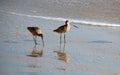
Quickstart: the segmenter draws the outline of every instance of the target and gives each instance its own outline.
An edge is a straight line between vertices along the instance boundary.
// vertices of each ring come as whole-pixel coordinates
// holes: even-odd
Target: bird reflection
[[[64,52],[58,51],[54,51],[56,54],[57,52],[58,60],[61,60],[67,63],[69,62],[69,54],[68,54]]]
[[[36,46],[38,45],[34,45],[33,49],[30,55],[27,56],[36,57],[42,57],[43,55],[43,49],[39,50],[36,49]]]
[[[65,52],[65,46],[66,44],[64,42],[63,52],[62,50],[58,51],[54,51],[56,54],[57,52],[58,60],[61,60],[67,63],[69,62],[69,54]]]

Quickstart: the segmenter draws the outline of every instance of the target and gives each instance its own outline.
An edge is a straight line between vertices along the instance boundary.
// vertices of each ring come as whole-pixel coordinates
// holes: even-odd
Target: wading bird
[[[60,34],[60,49],[61,51],[61,47],[62,39],[61,41],[62,37],[62,34],[64,34],[64,45],[66,42],[66,38],[65,37],[66,33],[70,30],[70,23],[67,19],[65,22],[65,25],[63,25],[54,30],[53,31]]]
[[[35,45],[37,45],[37,44],[36,40],[37,36],[41,37],[43,45],[44,48],[44,40],[42,32],[40,28],[36,27],[27,27],[28,30],[32,33],[34,42],[35,42]]]

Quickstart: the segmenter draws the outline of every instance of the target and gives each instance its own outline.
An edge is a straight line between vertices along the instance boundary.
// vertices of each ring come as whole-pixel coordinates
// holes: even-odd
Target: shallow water
[[[21,1],[16,2],[16,1],[11,2],[11,1],[4,5],[4,8],[1,7],[0,9],[4,10],[6,12],[0,12],[0,17],[1,15],[0,22],[0,74],[3,75],[53,75],[57,75],[55,74],[62,75],[60,74],[67,75],[119,75],[120,73],[120,42],[119,37],[120,39],[119,31],[120,33],[120,28],[118,27],[108,27],[94,26],[90,26],[85,24],[75,23],[70,23],[76,25],[80,28],[74,28],[72,25],[70,32],[67,33],[66,37],[67,41],[65,51],[70,56],[69,59],[70,59],[69,63],[65,63],[64,61],[58,59],[57,54],[53,52],[55,51],[59,51],[59,36],[58,34],[53,32],[53,30],[57,28],[59,26],[64,24],[64,21],[60,19],[61,20],[53,20],[44,18],[40,18],[17,15],[9,13],[9,12],[14,12],[19,10],[19,13],[30,15],[28,10],[24,11],[20,11],[26,8],[17,9],[13,11],[12,10],[14,6],[15,8],[16,4],[18,4],[25,3]],[[31,34],[26,28],[29,26],[37,26],[41,28],[43,30],[45,42],[44,52],[42,57],[30,57],[27,55],[30,55],[34,47],[34,42]],[[68,0],[62,1],[56,0],[56,2],[61,3],[67,2],[70,7],[72,3],[68,3],[70,1],[76,3],[74,4],[81,3],[79,0],[71,1],[73,0]],[[41,38],[37,38],[38,45],[36,46],[36,50],[41,50],[42,48]],[[47,12],[46,13],[36,14],[34,15],[44,16]],[[31,2],[26,2],[28,3],[27,6],[30,6],[30,10],[32,6],[31,7]],[[1,2],[4,4],[8,0],[5,0]],[[49,14],[46,16],[52,16],[56,14],[49,15]],[[52,2],[48,2],[48,4],[53,2],[54,4],[54,1],[50,1]],[[46,3],[47,0],[41,2]],[[7,7],[8,8],[12,8],[8,11]],[[66,18],[70,18],[67,15]],[[117,23],[117,20],[113,22]],[[112,0],[109,2],[108,3],[112,2]],[[22,6],[24,7],[27,5]],[[37,0],[35,0],[36,3]],[[10,7],[7,6],[10,5]],[[62,17],[61,14],[60,17]],[[114,5],[113,8],[114,10]],[[26,13],[21,13],[24,12]]]
[[[0,13],[1,16],[2,14],[2,18],[0,20],[0,27],[1,25],[0,32],[0,67],[0,73],[3,75],[17,75],[21,74],[25,75],[29,74],[33,75],[34,74],[38,75],[36,74],[48,75],[46,74],[53,75],[57,74],[59,75],[64,74],[73,75],[73,74],[80,75],[78,74],[87,75],[89,74],[94,75],[111,75],[120,74],[119,69],[120,71],[120,54],[119,50],[120,50],[119,44],[120,40],[119,39],[120,35],[118,35],[120,31],[120,28],[106,27],[90,26],[86,26],[78,24],[79,28],[80,29],[75,28],[71,26],[71,30],[70,31],[67,35],[67,41],[66,45],[65,52],[70,55],[69,59],[70,59],[69,63],[65,63],[65,62],[61,60],[57,60],[57,54],[52,51],[59,51],[59,35],[53,32],[52,30],[63,24],[65,22],[49,20],[37,18],[33,18],[22,16],[8,14],[4,13]],[[30,57],[26,55],[30,55],[34,47],[34,44],[31,33],[27,30],[27,26],[37,26],[41,28],[43,30],[45,41],[44,55],[41,57]],[[41,40],[39,37],[37,40],[38,44],[36,48],[37,50],[41,50]]]

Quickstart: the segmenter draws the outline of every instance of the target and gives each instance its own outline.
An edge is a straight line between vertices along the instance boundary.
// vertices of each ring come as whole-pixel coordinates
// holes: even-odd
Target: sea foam
[[[88,25],[101,26],[105,26],[116,27],[120,27],[120,25],[116,24],[105,23],[99,22],[86,21],[82,20],[74,19],[65,18],[57,17],[52,17],[46,16],[32,15],[25,14],[14,12],[7,12],[0,10],[2,12],[8,13],[8,14],[20,16],[34,18],[40,18],[45,19],[58,21],[62,21],[69,20],[74,23],[78,23]]]

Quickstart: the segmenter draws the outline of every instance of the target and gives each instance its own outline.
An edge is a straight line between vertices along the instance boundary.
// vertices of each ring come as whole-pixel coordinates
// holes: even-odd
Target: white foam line
[[[75,20],[71,20],[76,23],[80,23],[89,25],[102,26],[107,26],[116,27],[120,27],[120,25],[116,24],[111,24],[107,23],[97,22],[85,21]]]
[[[14,15],[23,16],[36,18],[48,19],[53,20],[61,21],[65,21],[67,19],[61,18],[50,17],[40,16],[32,15],[20,14],[21,13],[10,12],[10,14]]]
[[[89,25],[102,26],[107,26],[116,27],[120,27],[120,25],[116,24],[112,24],[104,23],[97,22],[85,21],[72,19],[68,19],[69,20],[72,22],[77,23],[85,24]],[[5,13],[9,13],[13,15],[21,16],[26,17],[24,16],[28,17],[39,18],[46,19],[59,21],[63,21],[67,20],[67,18],[62,18],[58,17],[60,18],[52,17],[48,17],[42,16],[30,15],[24,14],[13,12],[7,12]],[[4,12],[6,11],[1,11]]]

